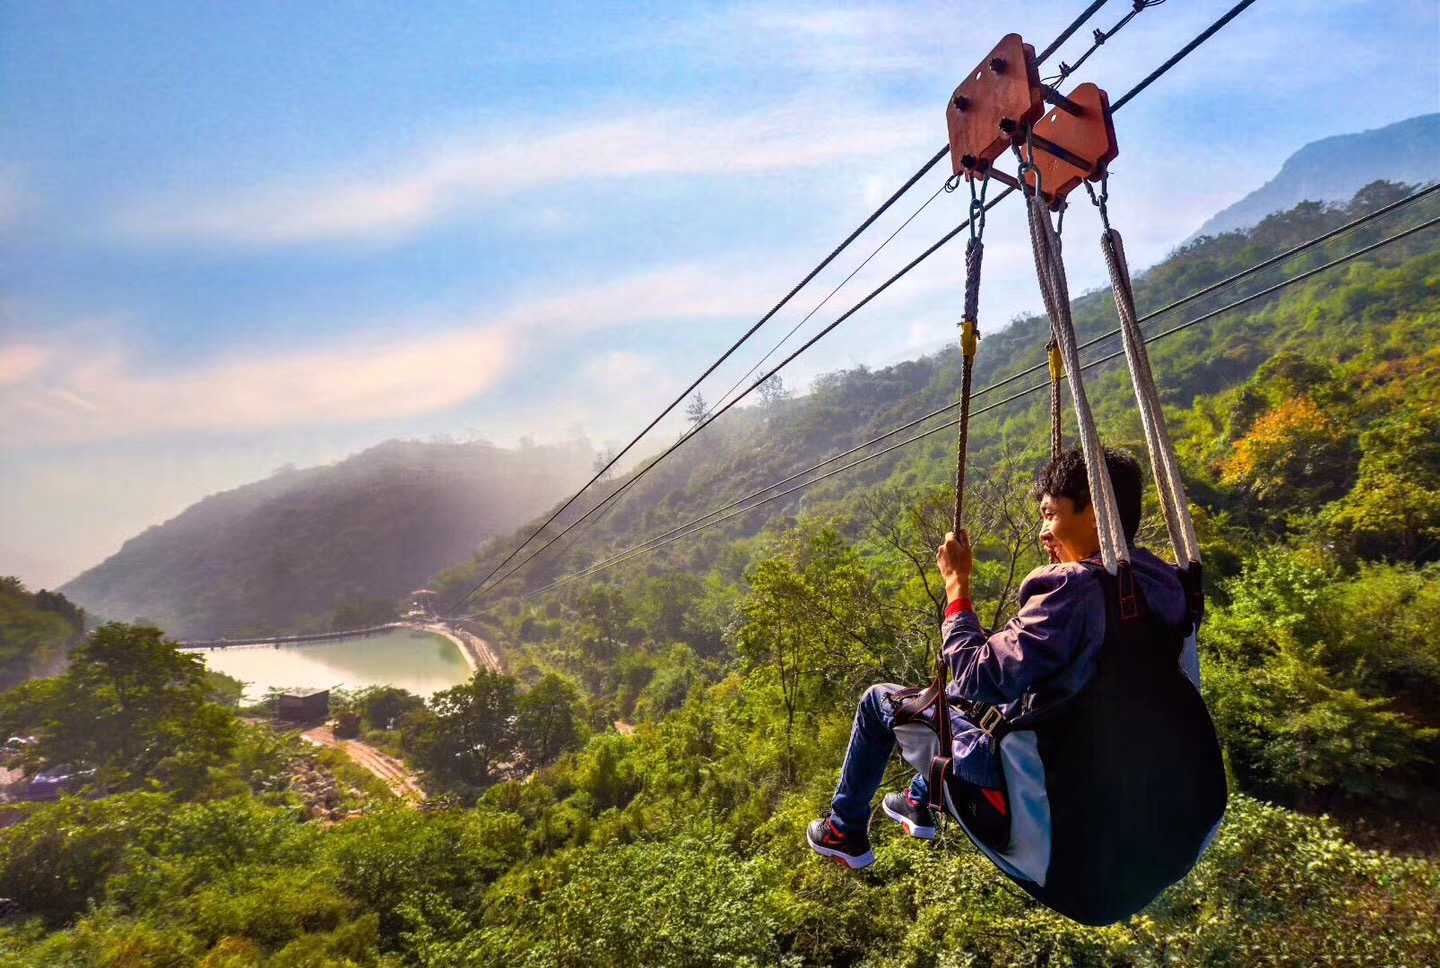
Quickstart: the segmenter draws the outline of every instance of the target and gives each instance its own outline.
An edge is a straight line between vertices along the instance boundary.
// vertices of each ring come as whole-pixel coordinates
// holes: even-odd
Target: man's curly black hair
[[[1104,460],[1109,473],[1122,527],[1127,543],[1133,542],[1141,517],[1143,482],[1143,472],[1137,459],[1126,451],[1103,447]],[[1073,500],[1076,512],[1082,512],[1091,504],[1091,492],[1082,449],[1076,448],[1051,460],[1037,478],[1033,496],[1037,501],[1048,493],[1052,498],[1067,497]]]

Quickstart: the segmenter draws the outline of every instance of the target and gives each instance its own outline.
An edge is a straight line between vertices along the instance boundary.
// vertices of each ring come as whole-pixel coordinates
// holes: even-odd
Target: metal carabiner
[[[970,238],[978,240],[983,236],[986,220],[985,194],[988,189],[989,179],[981,179],[981,184],[978,188],[974,179],[970,181],[971,197],[969,213]]]
[[[1108,218],[1108,175],[1108,168],[1101,176],[1101,189],[1098,195],[1089,180],[1083,182],[1093,204],[1099,209],[1102,225],[1106,231],[1110,231],[1110,224]]]

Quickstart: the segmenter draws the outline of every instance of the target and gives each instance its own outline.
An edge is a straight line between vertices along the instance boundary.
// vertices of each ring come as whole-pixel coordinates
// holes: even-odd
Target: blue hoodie
[[[998,706],[1007,719],[1048,707],[1074,695],[1089,682],[1105,635],[1106,612],[1103,589],[1098,575],[1080,563],[1060,563],[1037,568],[1024,579],[1020,589],[1018,614],[1002,629],[987,638],[974,611],[951,608],[942,629],[944,658],[952,677],[948,692],[953,697]],[[1147,550],[1132,546],[1129,551],[1133,572],[1150,611],[1163,623],[1184,627],[1188,621],[1187,598],[1173,567]],[[995,790],[1003,784],[992,737],[952,710],[954,771],[964,780]],[[1181,667],[1199,688],[1198,662],[1192,637],[1181,656]]]

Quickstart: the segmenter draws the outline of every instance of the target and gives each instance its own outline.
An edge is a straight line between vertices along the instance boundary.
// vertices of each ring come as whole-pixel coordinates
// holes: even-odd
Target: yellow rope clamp
[[[1058,381],[1063,377],[1065,372],[1063,360],[1058,346],[1052,345],[1049,349],[1049,368],[1052,381]]]
[[[977,354],[979,335],[976,320],[967,319],[962,322],[962,352],[967,359],[971,359]]]

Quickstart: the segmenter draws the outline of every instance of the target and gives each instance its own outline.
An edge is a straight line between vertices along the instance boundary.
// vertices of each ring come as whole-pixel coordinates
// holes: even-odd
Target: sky
[[[320,2],[316,3],[0,2],[0,569],[35,588],[59,585],[204,496],[263,477],[282,465],[330,463],[392,437],[623,444],[945,142],[944,107],[958,80],[1008,31],[1042,47],[1085,6],[1080,0],[972,4]],[[1381,126],[1440,108],[1440,32],[1434,0],[1262,0],[1118,114],[1110,209],[1136,269],[1159,261],[1212,214],[1270,179],[1288,155],[1313,139]],[[963,285],[958,241],[866,307],[783,373],[798,393],[819,373],[916,357],[953,340]],[[937,193],[946,172],[938,168],[701,388],[712,403],[906,219],[916,217],[795,335],[788,352],[965,217],[968,195]],[[1144,11],[1071,79],[1098,83],[1117,97],[1230,7],[1230,0],[1172,0]],[[1019,205],[999,206],[988,221],[981,332],[1041,307]],[[1066,247],[1073,293],[1103,284],[1098,252]],[[1050,64],[1080,55],[1091,27],[1110,27],[1131,5],[1111,0]],[[685,419],[677,413],[655,440],[672,441]]]

